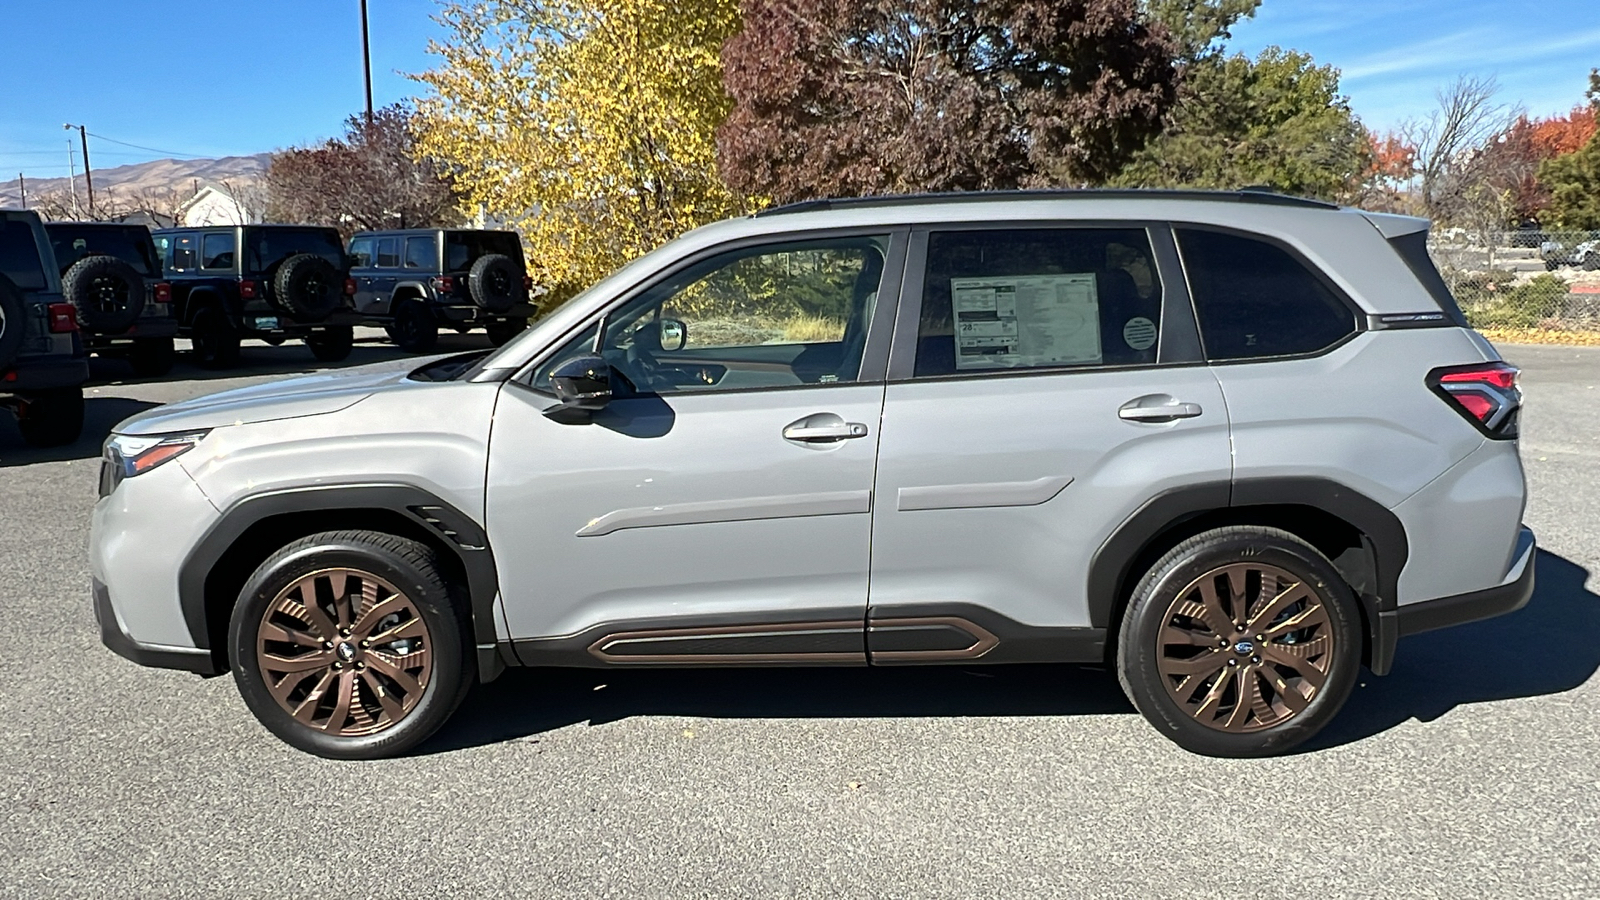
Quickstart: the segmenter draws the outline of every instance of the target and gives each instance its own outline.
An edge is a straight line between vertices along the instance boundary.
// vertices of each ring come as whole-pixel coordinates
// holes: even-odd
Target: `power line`
[[[87,133],[100,140],[132,148],[170,156],[197,158],[207,158],[208,154],[197,154],[166,150],[139,145],[114,139],[95,133]]]

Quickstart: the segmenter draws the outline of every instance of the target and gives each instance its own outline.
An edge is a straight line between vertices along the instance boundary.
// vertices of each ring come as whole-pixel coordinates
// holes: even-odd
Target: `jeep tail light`
[[[348,296],[354,296],[357,291],[357,284],[355,279],[347,277],[344,281],[344,293]]]
[[[153,288],[153,297],[155,302],[160,303],[171,303],[172,295],[170,283],[164,282],[157,282]]]
[[[1504,362],[1498,362],[1438,368],[1428,374],[1427,385],[1490,438],[1508,439],[1517,437],[1517,420],[1522,398],[1519,384],[1519,369]]]
[[[440,276],[433,279],[434,287],[440,292],[446,294],[450,294],[454,292],[455,288],[455,279],[451,276]]]
[[[251,280],[242,280],[239,284],[239,294],[242,299],[250,300],[257,298],[257,283]]]
[[[48,306],[49,324],[49,331],[53,333],[71,333],[79,330],[75,306],[69,303],[55,303]]]
[[[522,282],[524,291],[531,291],[533,287],[533,281],[532,277],[528,275],[524,275]]]

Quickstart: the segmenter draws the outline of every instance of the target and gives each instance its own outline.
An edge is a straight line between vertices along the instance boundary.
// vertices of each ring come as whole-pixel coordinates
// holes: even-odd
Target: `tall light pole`
[[[64,130],[79,129],[85,168],[85,177],[89,216],[92,220],[95,215],[92,182],[92,177],[90,173],[90,163],[86,135],[86,127],[82,125],[63,124]]]
[[[360,7],[362,23],[362,38],[365,79],[366,123],[370,128],[373,118],[373,100],[369,34],[367,0],[360,0]]]

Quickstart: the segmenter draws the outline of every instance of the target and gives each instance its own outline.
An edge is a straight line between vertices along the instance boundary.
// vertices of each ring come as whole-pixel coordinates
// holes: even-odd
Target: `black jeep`
[[[159,230],[154,233],[182,334],[192,340],[196,362],[208,368],[223,368],[237,363],[241,339],[251,337],[276,345],[290,338],[302,338],[319,361],[340,361],[349,355],[353,340],[352,326],[359,321],[348,301],[354,289],[338,232],[332,228],[294,225],[247,225]]]
[[[30,211],[0,210],[0,404],[13,410],[25,442],[35,446],[54,446],[75,442],[82,429],[84,409],[82,386],[88,377],[87,357],[79,338],[75,309],[62,298],[59,273],[46,231],[37,215]]]
[[[88,349],[102,356],[126,356],[138,375],[157,376],[165,374],[172,368],[177,321],[172,317],[170,285],[162,280],[161,265],[149,230],[142,225],[82,222],[52,222],[45,225],[60,272],[63,296],[75,307],[83,342]]]
[[[508,231],[453,229],[412,229],[356,233],[350,242],[351,274],[356,283],[355,305],[366,323],[383,326],[399,347],[410,352],[425,353],[433,348],[441,326],[465,333],[481,325],[495,345],[502,345],[524,329],[535,308],[529,300],[530,284],[518,235]]]

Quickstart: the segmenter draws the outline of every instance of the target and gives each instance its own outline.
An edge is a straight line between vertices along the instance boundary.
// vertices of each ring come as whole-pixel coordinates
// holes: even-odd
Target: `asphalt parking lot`
[[[316,367],[305,347],[246,346],[247,369],[214,379],[183,362],[167,380],[131,384],[117,362],[97,366],[84,439],[64,451],[23,450],[8,416],[0,427],[0,895],[8,897],[528,896],[532,897],[851,896],[1235,896],[1600,897],[1600,484],[1600,348],[1504,347],[1527,389],[1523,450],[1532,493],[1527,519],[1541,539],[1537,594],[1526,609],[1502,619],[1404,639],[1390,677],[1364,677],[1344,712],[1310,749],[1287,758],[1235,762],[1190,756],[1156,735],[1132,710],[1109,673],[1072,667],[623,673],[512,671],[475,693],[448,727],[412,758],[372,763],[326,762],[270,738],[240,703],[231,680],[141,669],[101,647],[88,604],[86,547],[101,439],[114,422],[148,406]],[[351,363],[396,358],[390,347],[361,343]],[[478,346],[478,335],[443,348]]]

